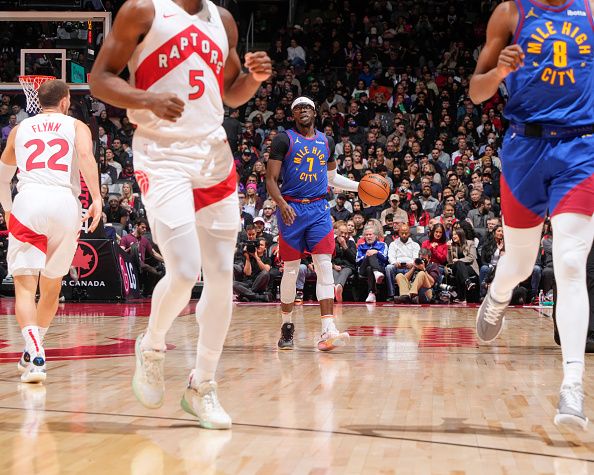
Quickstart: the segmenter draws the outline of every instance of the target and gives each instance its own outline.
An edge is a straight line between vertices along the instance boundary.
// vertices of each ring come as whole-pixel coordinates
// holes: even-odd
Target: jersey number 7
[[[69,170],[68,164],[58,163],[59,160],[68,154],[69,150],[69,143],[63,139],[57,138],[49,141],[47,143],[40,139],[34,139],[30,140],[24,144],[25,148],[35,147],[34,149],[27,159],[26,164],[26,171],[30,171],[36,169],[48,168],[52,170],[68,172]],[[39,160],[35,160],[44,153],[46,146],[52,147],[59,147],[49,158],[46,162]]]

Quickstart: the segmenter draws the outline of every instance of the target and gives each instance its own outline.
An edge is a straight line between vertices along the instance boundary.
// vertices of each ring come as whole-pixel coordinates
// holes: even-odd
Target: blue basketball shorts
[[[282,261],[292,261],[301,259],[305,251],[314,254],[333,254],[335,245],[333,229],[328,202],[324,199],[308,203],[288,202],[297,215],[292,225],[285,225],[279,210],[277,212],[277,218],[279,225],[279,251]]]
[[[594,136],[589,135],[563,139],[548,139],[520,136],[508,130],[504,140],[501,155],[502,166],[501,185],[501,204],[505,225],[516,228],[527,228],[534,227],[542,223],[548,211],[551,216],[562,213],[575,213],[591,216],[594,212]]]

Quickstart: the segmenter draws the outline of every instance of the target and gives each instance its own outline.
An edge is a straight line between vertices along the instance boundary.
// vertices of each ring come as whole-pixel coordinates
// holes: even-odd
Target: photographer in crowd
[[[432,288],[440,279],[441,272],[438,264],[431,262],[431,251],[425,247],[419,250],[419,257],[414,259],[412,267],[404,274],[397,274],[396,279],[399,289],[399,296],[394,299],[394,302],[404,304],[412,303],[416,304],[423,303],[431,303],[433,297]]]
[[[239,243],[240,256],[235,265],[235,280],[233,284],[234,293],[243,301],[269,302],[271,298],[267,290],[270,279],[271,260],[267,255],[267,244],[264,238],[256,239],[256,230],[253,225],[249,225],[246,229],[247,240]]]

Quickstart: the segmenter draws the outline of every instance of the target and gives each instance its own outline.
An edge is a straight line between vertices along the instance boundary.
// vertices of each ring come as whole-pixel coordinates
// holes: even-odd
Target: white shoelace
[[[162,385],[163,378],[162,363],[163,359],[155,359],[148,357],[144,357],[144,364],[147,383],[152,386],[158,386]]]
[[[505,310],[506,304],[498,304],[491,299],[492,298],[486,297],[490,299],[487,305],[486,304],[485,315],[484,320],[492,325],[497,325],[500,318],[503,314],[503,310]]]
[[[562,387],[560,393],[562,398],[567,406],[573,410],[580,413],[582,412],[584,395],[582,391],[579,391],[576,387],[570,386]]]
[[[222,407],[219,402],[215,388],[211,387],[209,391],[201,396],[202,401],[203,409],[208,412],[219,412],[223,411]]]

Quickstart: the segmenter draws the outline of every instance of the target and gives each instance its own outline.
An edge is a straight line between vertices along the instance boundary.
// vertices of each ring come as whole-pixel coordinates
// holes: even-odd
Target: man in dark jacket
[[[345,203],[348,197],[344,193],[340,193],[336,198],[336,205],[330,209],[331,216],[333,217],[335,221],[346,221],[350,218],[352,213],[347,209],[345,207]]]
[[[223,128],[225,129],[230,147],[233,153],[236,153],[238,149],[238,145],[242,130],[241,122],[238,120],[239,116],[239,109],[231,109],[229,112],[229,116],[224,119],[223,124]]]
[[[335,248],[335,253],[332,261],[335,289],[335,297],[337,302],[342,302],[342,295],[345,284],[347,280],[354,272],[356,268],[356,248],[355,243],[348,235],[348,229],[346,225],[341,225],[336,229]]]

